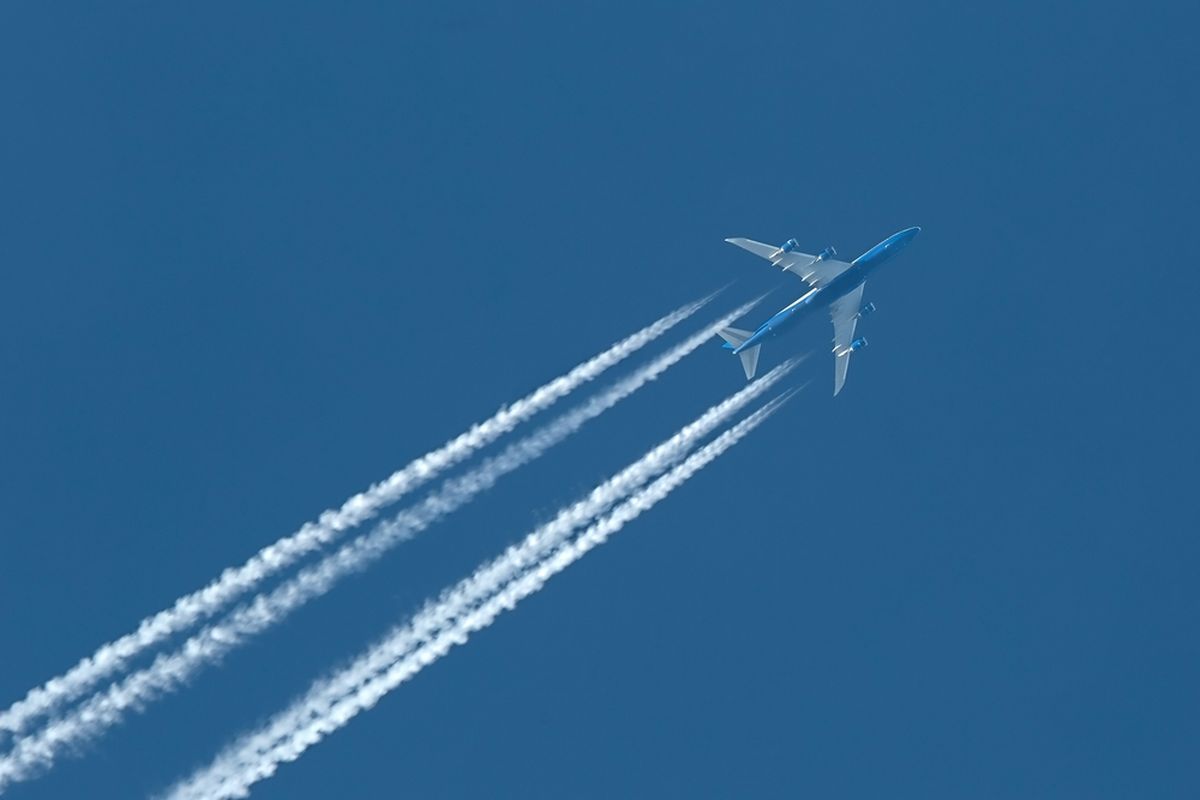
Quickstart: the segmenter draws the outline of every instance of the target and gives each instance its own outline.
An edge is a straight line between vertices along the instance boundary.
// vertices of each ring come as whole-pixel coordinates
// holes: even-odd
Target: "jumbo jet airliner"
[[[799,243],[793,238],[778,247],[743,238],[731,238],[725,240],[767,260],[774,265],[801,278],[810,287],[808,292],[773,316],[753,332],[732,327],[722,328],[718,333],[725,341],[725,347],[740,357],[747,379],[752,379],[756,371],[761,344],[764,340],[778,336],[795,326],[798,321],[819,309],[828,308],[834,328],[833,351],[835,358],[834,396],[840,392],[845,382],[851,353],[867,347],[867,339],[854,337],[857,321],[875,311],[874,303],[862,304],[866,278],[881,265],[905,248],[920,231],[920,227],[911,227],[892,235],[849,263],[835,260],[836,252],[831,246],[815,256],[798,252]]]

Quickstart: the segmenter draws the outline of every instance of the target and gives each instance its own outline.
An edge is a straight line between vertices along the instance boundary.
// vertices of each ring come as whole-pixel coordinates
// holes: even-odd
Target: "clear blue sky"
[[[1195,6],[1179,3],[698,3],[434,4],[359,3],[49,4],[9,1],[0,10],[4,147],[0,148],[0,505],[0,703],[6,704],[216,573],[669,308],[736,278],[725,305],[773,287],[772,308],[793,299],[797,284],[721,241],[737,235],[854,255],[909,224],[925,231],[867,290],[880,309],[861,329],[873,342],[835,403],[823,322],[764,349],[764,366],[809,349],[811,387],[755,436],[506,618],[256,790],[255,797],[1197,797],[1200,726],[1196,504],[1197,78]],[[209,759],[231,735],[273,711],[441,588],[741,384],[742,372],[716,342],[540,462],[45,777],[13,790],[12,798],[140,798]]]

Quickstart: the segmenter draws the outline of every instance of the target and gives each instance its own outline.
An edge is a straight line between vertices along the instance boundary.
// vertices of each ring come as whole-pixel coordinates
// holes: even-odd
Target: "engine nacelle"
[[[795,251],[799,246],[799,242],[793,238],[788,240],[780,246],[779,250],[781,254],[784,253],[789,253]]]
[[[817,255],[817,261],[823,261],[835,257],[837,254],[835,248],[828,246]]]
[[[868,346],[868,342],[866,338],[860,337],[851,342],[849,350],[856,351],[864,349]]]
[[[856,315],[857,320],[865,317],[876,311],[876,305],[872,302],[865,304]]]

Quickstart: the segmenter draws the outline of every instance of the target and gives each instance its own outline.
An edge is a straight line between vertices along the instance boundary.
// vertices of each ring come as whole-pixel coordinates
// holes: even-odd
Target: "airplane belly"
[[[753,338],[755,342],[777,337],[787,333],[798,326],[799,321],[812,315],[815,311],[825,309],[834,298],[827,289],[815,290],[809,294],[797,300],[774,315],[756,331]]]
[[[799,321],[810,315],[813,310],[821,306],[818,298],[821,293],[813,296],[779,314],[770,322],[774,335],[780,335],[795,327]]]

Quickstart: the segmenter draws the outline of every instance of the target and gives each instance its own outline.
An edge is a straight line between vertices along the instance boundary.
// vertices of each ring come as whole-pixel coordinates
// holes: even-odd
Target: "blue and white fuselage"
[[[849,353],[866,345],[866,339],[853,339],[853,330],[858,319],[874,310],[874,304],[862,305],[862,292],[866,280],[872,273],[906,247],[920,231],[920,227],[911,227],[890,236],[848,264],[829,258],[835,252],[830,248],[817,256],[809,256],[796,252],[794,239],[779,248],[745,239],[726,240],[765,258],[786,271],[794,272],[812,286],[805,294],[775,314],[751,333],[728,327],[721,332],[726,348],[741,356],[748,378],[752,377],[757,363],[757,349],[765,340],[777,337],[795,327],[799,321],[820,309],[829,309],[835,326],[834,351],[837,360],[848,362]],[[840,390],[845,376],[846,363],[839,363],[836,375],[835,395]]]

